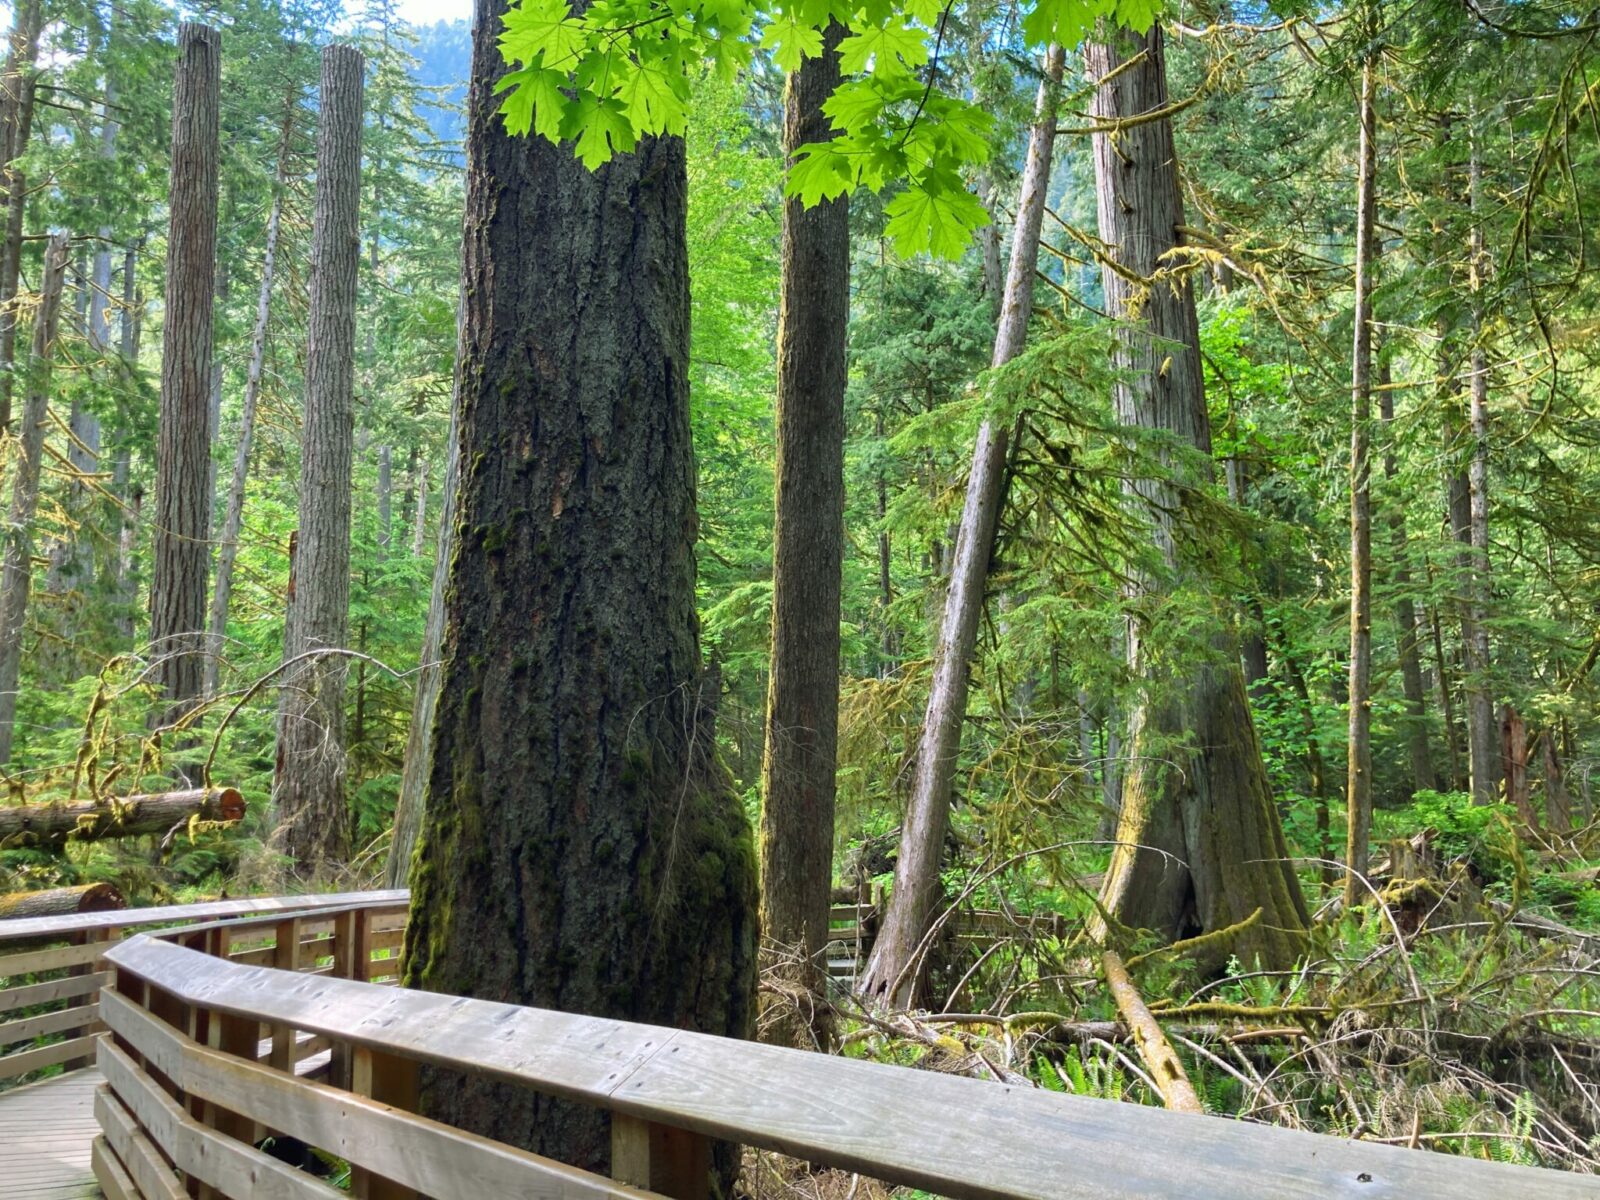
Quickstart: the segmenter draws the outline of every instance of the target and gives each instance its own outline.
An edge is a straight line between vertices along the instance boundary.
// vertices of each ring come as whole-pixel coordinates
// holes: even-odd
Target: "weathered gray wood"
[[[21,952],[0,957],[0,978],[10,978],[26,974],[33,974],[93,963],[105,948],[104,943],[97,942]]]
[[[0,1057],[0,1080],[9,1079],[36,1070],[86,1056],[93,1052],[95,1037],[84,1036]]]
[[[404,906],[409,902],[409,891],[393,890],[250,898],[183,905],[159,906],[69,916],[0,920],[0,947],[14,940],[31,939],[48,936],[62,938],[94,929],[119,929],[178,922],[208,921],[213,919],[279,912],[331,909],[358,904],[371,907]]]
[[[145,976],[186,1001],[319,1032],[354,1044],[514,1082],[613,1109],[639,1119],[762,1147],[961,1200],[1165,1197],[1282,1200],[1349,1197],[1366,1200],[1460,1200],[1464,1196],[1569,1200],[1600,1198],[1600,1179],[1478,1161],[979,1081],[646,1026],[445,996],[237,966],[141,936],[117,947],[106,956],[118,969]]]
[[[87,1027],[98,1021],[98,1006],[93,1004],[82,1007],[62,1010],[0,1024],[0,1048],[48,1034],[56,1034]]]
[[[91,1148],[91,1161],[95,1180],[108,1200],[144,1200],[123,1166],[109,1146],[106,1137],[102,1135],[94,1139]]]
[[[647,1200],[648,1194],[543,1158],[421,1118],[391,1106],[327,1086],[295,1080],[259,1064],[200,1047],[121,997],[113,998],[109,1023],[128,1043],[162,1067],[182,1090],[375,1171],[426,1195],[471,1197],[475,1200],[551,1195],[567,1200]]]
[[[149,1200],[188,1200],[187,1194],[174,1173],[139,1127],[131,1113],[112,1093],[107,1085],[102,1085],[95,1095],[95,1116],[106,1141],[141,1196]]]
[[[78,1072],[54,1077],[0,1092],[0,1195],[7,1200],[75,1200],[90,1193],[93,1183],[90,1146],[98,1132],[93,1113],[93,1094],[100,1081],[94,1072]]]
[[[96,972],[91,974],[62,978],[0,991],[0,1012],[10,1012],[21,1008],[72,997],[91,994],[99,989],[107,977],[106,972]]]
[[[190,1116],[111,1041],[100,1042],[99,1068],[119,1100],[131,1112],[144,1132],[187,1176],[216,1188],[225,1196],[258,1200],[347,1200],[342,1192],[267,1155],[202,1126]]]

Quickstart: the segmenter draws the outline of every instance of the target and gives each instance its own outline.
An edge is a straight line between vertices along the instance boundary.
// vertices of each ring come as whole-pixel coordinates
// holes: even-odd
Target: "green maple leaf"
[[[1039,0],[1035,7],[1023,17],[1023,34],[1031,44],[1042,45],[1054,43],[1069,47],[1077,46],[1090,31],[1101,17],[1110,15],[1116,0]],[[1141,2],[1158,2],[1158,0],[1141,0]]]
[[[519,137],[533,131],[553,142],[559,140],[562,116],[567,100],[560,88],[568,81],[560,72],[539,68],[528,68],[506,74],[496,85],[495,93],[510,92],[499,106],[508,132]]]
[[[842,194],[851,185],[853,174],[850,163],[837,142],[809,143],[797,149],[785,183],[785,194],[790,197],[798,197],[806,208],[813,207],[824,199],[832,200]]]
[[[934,25],[944,8],[943,0],[905,0],[904,9],[907,15],[916,20],[930,26]]]
[[[972,231],[988,221],[987,213],[975,197],[963,188],[937,185],[932,189],[915,184],[889,202],[885,209],[888,221],[884,230],[894,241],[896,251],[903,256],[911,256],[926,250],[939,257],[952,260],[959,259],[970,243]]]
[[[624,112],[635,131],[646,134],[665,133],[683,135],[686,125],[685,103],[678,90],[682,83],[682,74],[670,72],[659,63],[637,63],[629,69],[616,93]]]
[[[1120,23],[1141,34],[1147,33],[1159,15],[1162,7],[1161,0],[1117,0],[1116,15]]]
[[[886,100],[873,80],[852,80],[840,84],[831,97],[822,104],[822,112],[829,117],[832,128],[842,132],[859,130],[878,121],[886,105]]]
[[[614,99],[602,99],[590,92],[580,92],[576,102],[568,106],[562,120],[561,135],[563,139],[575,139],[574,153],[591,171],[609,161],[615,154],[631,151],[637,142],[635,130],[622,110],[622,104]]]
[[[542,65],[562,68],[579,56],[587,41],[584,25],[573,18],[567,0],[522,0],[517,6],[508,9],[503,17],[504,28],[498,44],[506,60],[531,65],[543,54]]]
[[[760,43],[763,48],[777,48],[773,59],[784,72],[792,72],[798,69],[804,59],[817,57],[822,52],[822,33],[816,27],[804,24],[784,13],[772,21],[764,32]]]
[[[895,17],[881,26],[869,26],[844,39],[839,46],[841,68],[847,74],[862,74],[871,61],[873,74],[889,76],[901,75],[927,61],[928,51],[924,33],[906,26],[903,18]]]

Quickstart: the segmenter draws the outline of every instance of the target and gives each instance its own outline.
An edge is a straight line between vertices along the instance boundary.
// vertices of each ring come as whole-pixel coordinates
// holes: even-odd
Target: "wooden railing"
[[[344,976],[388,970],[364,950],[360,907],[302,916],[275,929],[277,967],[239,948],[263,922],[236,922],[225,938],[213,927],[129,939],[105,954],[112,978],[101,997],[101,1017],[112,1033],[98,1045],[106,1085],[96,1100],[103,1136],[94,1149],[97,1177],[113,1199],[183,1200],[184,1196],[334,1200],[346,1193],[259,1150],[266,1138],[295,1139],[349,1165],[356,1197],[486,1200],[520,1197],[701,1200],[712,1139],[725,1139],[961,1200],[1133,1197],[1296,1198],[1562,1200],[1600,1196],[1595,1178],[1484,1162],[748,1043],[677,1030],[381,986]],[[417,1116],[417,1071],[423,1063],[592,1104],[612,1115],[610,1179]],[[326,1083],[303,1074],[309,1045],[326,1052]]]
[[[63,916],[0,921],[0,1087],[59,1063],[70,1069],[93,1062],[95,1034],[99,1031],[97,995],[105,977],[101,960],[106,951],[129,931],[267,914],[269,922],[299,912],[358,902],[374,921],[390,921],[384,929],[374,931],[376,949],[392,947],[397,954],[409,893],[401,891],[242,899]],[[234,944],[236,961],[258,963],[273,961],[274,938],[270,926],[253,941]],[[308,955],[323,948],[315,943],[304,949]]]

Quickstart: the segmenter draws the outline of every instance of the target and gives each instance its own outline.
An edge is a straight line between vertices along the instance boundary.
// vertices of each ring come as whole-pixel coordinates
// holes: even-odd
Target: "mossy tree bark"
[[[202,692],[202,663],[209,550],[209,484],[211,460],[211,400],[218,185],[221,40],[215,28],[186,23],[180,27],[174,100],[169,199],[170,216],[163,327],[163,345],[151,594],[151,650],[168,709],[155,719],[169,723],[186,716]]]
[[[28,192],[27,179],[19,164],[30,141],[36,86],[35,66],[43,17],[41,0],[23,0],[13,6],[13,21],[4,73],[0,80],[0,191],[5,197],[6,221],[0,248],[0,431],[9,431],[11,422],[17,324],[15,302],[19,286],[23,228]]]
[[[763,1038],[783,1044],[827,1048],[832,1038],[824,1002],[834,834],[843,537],[846,346],[849,306],[849,203],[842,197],[807,210],[796,198],[785,202],[783,226],[782,289],[778,351],[776,495],[773,558],[772,650],[765,734],[760,841],[761,925],[769,971],[781,972],[802,1003],[783,997],[763,1025]],[[846,31],[833,23],[820,56],[806,60],[789,78],[785,96],[785,146],[790,150],[834,136],[821,109],[841,80],[837,46]]]
[[[460,476],[429,794],[413,878],[406,958],[410,986],[742,1037],[752,1026],[756,954],[755,854],[748,822],[715,756],[699,690],[701,670],[695,602],[695,481],[688,404],[689,308],[684,144],[677,138],[648,139],[592,174],[563,146],[506,135],[491,88],[504,70],[496,41],[505,0],[478,0],[469,99],[463,314],[457,388]],[[431,1116],[592,1169],[609,1163],[609,1118],[597,1110],[481,1079],[425,1079],[422,1106]]]
[[[1262,909],[1262,915],[1217,952],[1282,967],[1301,951],[1309,919],[1271,796],[1228,613],[1217,603],[1212,653],[1176,680],[1153,655],[1142,623],[1129,622],[1131,670],[1147,685],[1129,720],[1129,763],[1114,854],[1102,886],[1101,900],[1117,922],[1170,935],[1226,929]],[[1124,425],[1162,432],[1203,452],[1204,470],[1191,455],[1170,461],[1177,480],[1146,480],[1134,486],[1171,575],[1183,577],[1174,522],[1185,506],[1184,489],[1209,486],[1211,440],[1198,345],[1198,321],[1188,275],[1152,277],[1173,267],[1183,218],[1170,120],[1148,116],[1168,106],[1162,30],[1156,25],[1144,36],[1121,31],[1084,47],[1088,74],[1098,82],[1091,111],[1102,131],[1093,135],[1100,236],[1113,260],[1102,271],[1108,313],[1125,320],[1116,361],[1122,376],[1114,397],[1118,420]],[[1138,578],[1131,587],[1133,604],[1167,585],[1158,578]]]
[[[342,863],[349,857],[350,831],[344,793],[344,694],[348,659],[320,652],[344,648],[348,639],[352,485],[354,337],[359,246],[360,169],[365,58],[352,46],[332,45],[323,50],[305,382],[305,408],[301,440],[300,521],[292,566],[283,658],[287,664],[279,720],[275,797],[284,848],[302,873],[315,874]]]

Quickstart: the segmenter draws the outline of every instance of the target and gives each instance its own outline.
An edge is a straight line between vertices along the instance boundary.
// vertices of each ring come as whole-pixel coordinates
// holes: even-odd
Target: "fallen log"
[[[1130,977],[1120,955],[1108,949],[1101,957],[1107,983],[1120,1014],[1168,1109],[1203,1114],[1204,1108],[1178,1057]]]
[[[0,895],[0,919],[61,916],[125,909],[126,902],[121,892],[109,883],[100,882],[83,885]]]
[[[245,803],[241,792],[232,788],[184,790],[79,803],[0,806],[0,846],[69,839],[85,840],[164,833],[196,816],[205,821],[234,822],[244,817]]]

